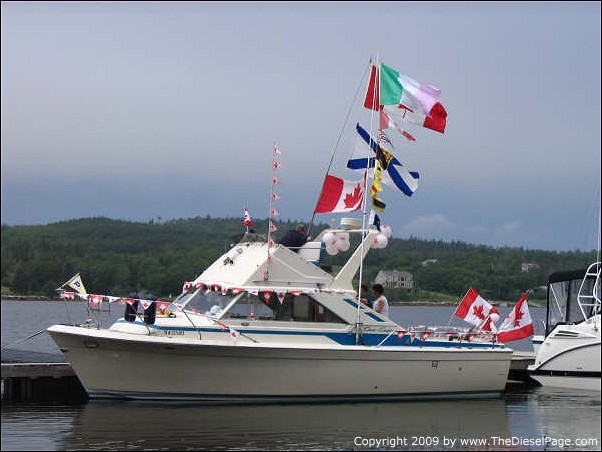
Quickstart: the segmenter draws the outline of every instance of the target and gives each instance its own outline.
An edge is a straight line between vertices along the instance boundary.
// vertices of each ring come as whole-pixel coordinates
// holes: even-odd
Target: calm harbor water
[[[209,406],[197,404],[141,402],[93,401],[82,404],[56,403],[2,403],[1,414],[2,431],[1,450],[10,450],[323,450],[599,450],[601,444],[601,392],[593,392],[511,386],[499,399],[340,404],[293,404],[238,406]],[[66,308],[63,302],[31,302],[2,300],[2,346],[12,344],[53,324],[82,321],[87,318],[85,307],[82,303],[69,303]],[[2,350],[2,361],[65,361],[46,333]],[[403,306],[392,308],[391,316],[402,325],[446,325],[453,313],[454,307]],[[122,315],[122,306],[114,305],[103,317],[106,323]],[[542,308],[530,308],[531,314],[540,329],[545,312]],[[528,340],[511,344],[517,349],[529,350]],[[501,309],[503,317],[512,308]],[[453,320],[451,324],[462,325],[461,320]]]

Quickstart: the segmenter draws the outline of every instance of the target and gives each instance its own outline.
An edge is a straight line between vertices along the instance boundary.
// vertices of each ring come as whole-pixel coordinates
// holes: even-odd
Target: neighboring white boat
[[[107,329],[83,326],[54,325],[47,330],[68,360],[91,397],[247,402],[390,399],[493,396],[505,388],[512,353],[511,349],[491,341],[466,340],[447,334],[431,334],[427,339],[412,335],[397,324],[358,302],[351,281],[378,231],[370,230],[336,278],[288,248],[278,244],[272,248],[268,263],[268,243],[243,240],[219,258],[188,286],[189,290],[176,299],[168,315],[153,315],[151,306],[143,315],[125,316]],[[304,246],[305,251],[321,246],[319,237]],[[269,280],[264,280],[264,274],[269,265]]]
[[[549,276],[548,287],[545,339],[534,338],[534,345],[536,353],[535,363],[528,368],[530,376],[544,386],[561,387],[601,391],[601,370],[600,299],[601,295],[600,284],[600,262],[595,262],[587,270],[556,272]]]

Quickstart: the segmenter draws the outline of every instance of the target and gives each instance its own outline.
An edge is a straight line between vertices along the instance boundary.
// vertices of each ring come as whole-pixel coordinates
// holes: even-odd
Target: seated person
[[[298,224],[295,230],[290,230],[280,239],[279,243],[294,250],[295,252],[308,241],[309,237],[308,235],[306,226],[303,224]]]

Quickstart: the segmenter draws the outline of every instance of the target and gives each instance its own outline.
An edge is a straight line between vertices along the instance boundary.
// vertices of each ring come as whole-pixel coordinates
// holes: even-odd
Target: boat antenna
[[[365,77],[368,72],[373,61],[370,59],[366,67],[362,72],[362,75],[358,84],[354,95],[349,105],[346,116],[341,127],[340,132],[335,145],[332,152],[329,163],[326,170],[325,175],[323,179],[328,175],[334,160],[334,157],[339,146],[346,126],[352,110],[353,106],[355,103],[361,88],[363,86]],[[315,207],[311,219],[308,229],[307,234],[310,235],[316,213],[315,214]],[[321,199],[323,188],[323,184],[321,184],[317,199]]]
[[[365,256],[364,250],[367,224],[366,218],[367,214],[367,208],[368,190],[369,182],[374,179],[376,168],[376,161],[375,164],[371,180],[369,180],[368,175],[370,164],[370,153],[366,161],[366,167],[364,175],[364,180],[365,184],[364,189],[364,200],[362,212],[362,228],[360,248],[362,256]],[[356,345],[359,345],[361,333],[360,329],[361,327],[360,319],[361,305],[360,295],[363,278],[363,265],[364,259],[361,259],[360,263],[358,279],[357,305],[356,322]],[[371,109],[369,147],[371,148],[372,135],[375,113],[375,107],[379,108],[373,104]],[[376,97],[376,93],[379,88],[376,81],[379,77],[375,77],[375,82],[373,86],[372,98],[374,103]],[[376,71],[378,71],[379,63],[379,57],[377,52],[376,61]],[[372,61],[370,59],[370,66],[372,65]],[[379,76],[378,72],[375,73]]]

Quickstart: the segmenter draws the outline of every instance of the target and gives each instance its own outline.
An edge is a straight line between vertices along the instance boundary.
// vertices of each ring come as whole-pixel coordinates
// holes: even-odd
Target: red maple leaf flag
[[[483,324],[491,312],[497,312],[493,306],[480,296],[478,292],[473,288],[471,286],[454,313],[454,315],[474,325],[479,326]]]
[[[364,184],[362,180],[358,181],[349,181],[327,174],[323,185],[322,192],[315,208],[315,213],[327,213],[348,212],[360,210],[363,204],[363,198]]]
[[[243,225],[247,228],[249,228],[253,227],[253,222],[247,208],[244,208],[243,217]]]
[[[528,294],[524,293],[508,316],[500,326],[498,330],[497,339],[501,342],[508,342],[523,339],[533,335],[534,331],[533,323],[528,308],[528,304],[527,302]]]

